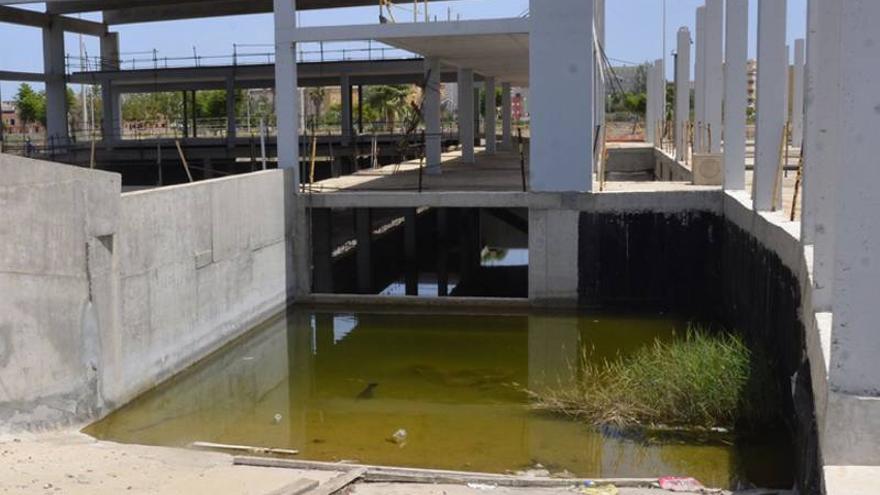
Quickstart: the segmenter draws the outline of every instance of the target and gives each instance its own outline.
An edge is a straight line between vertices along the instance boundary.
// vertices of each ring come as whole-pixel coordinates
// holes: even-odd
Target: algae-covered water
[[[725,487],[744,481],[767,487],[790,487],[790,448],[784,435],[740,442],[731,437],[706,440],[649,442],[603,434],[575,421],[531,412],[523,388],[536,390],[547,384],[568,383],[583,348],[590,349],[593,359],[613,358],[684,330],[682,322],[662,317],[558,316],[534,315],[444,315],[393,313],[328,313],[296,309],[283,314],[196,366],[85,430],[98,438],[125,442],[178,446],[200,441],[300,449],[301,459],[498,472],[527,469],[539,464],[552,472],[567,472],[584,477],[650,477],[668,475],[694,476],[707,485]],[[392,438],[398,430],[406,430],[404,442]]]

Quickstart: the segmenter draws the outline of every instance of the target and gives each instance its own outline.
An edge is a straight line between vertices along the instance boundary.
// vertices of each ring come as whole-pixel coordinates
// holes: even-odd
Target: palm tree
[[[411,92],[411,87],[404,85],[382,85],[369,88],[366,95],[366,104],[374,108],[384,118],[386,125],[393,129],[398,118],[405,112]]]

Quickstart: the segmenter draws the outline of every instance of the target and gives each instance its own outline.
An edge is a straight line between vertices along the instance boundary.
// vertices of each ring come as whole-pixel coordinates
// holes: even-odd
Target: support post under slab
[[[418,216],[416,208],[409,208],[405,210],[404,219],[404,245],[405,267],[405,292],[407,296],[418,296],[418,284],[419,280],[417,246],[417,222]]]
[[[227,126],[227,148],[234,148],[237,135],[236,114],[236,98],[234,77],[228,76],[226,80],[226,104]]]
[[[46,78],[46,128],[47,138],[56,145],[66,145],[69,138],[67,116],[68,111],[67,102],[65,67],[65,47],[63,26],[61,22],[52,22],[49,27],[43,28],[43,47],[44,71]]]
[[[296,28],[296,0],[273,0],[275,31],[275,104],[277,119],[277,138],[278,168],[294,169],[295,182],[298,186],[300,182],[299,171],[299,155],[298,146],[299,134],[297,112],[299,108],[296,54],[295,44],[286,38],[285,32]]]
[[[511,83],[505,81],[502,85],[502,137],[501,146],[503,150],[507,151],[512,150],[512,104]]]
[[[426,80],[424,105],[425,135],[426,172],[430,175],[437,175],[441,173],[442,150],[441,143],[442,139],[441,132],[440,97],[440,59],[432,57],[425,58],[425,72]]]
[[[722,128],[723,78],[723,16],[724,0],[706,0],[706,8],[704,22],[704,40],[705,44],[704,57],[705,70],[704,75],[704,90],[705,94],[704,111],[705,124],[706,128],[704,148],[708,153],[721,153]]]
[[[687,27],[680,27],[677,36],[677,42],[675,90],[675,128],[674,133],[676,140],[676,160],[683,161],[687,155],[689,126],[690,122],[690,62],[691,40],[690,33]]]
[[[445,208],[440,208],[436,210],[437,220],[437,282],[438,296],[443,297],[448,296],[449,292],[449,262],[448,264],[449,252],[448,223],[448,210]]]
[[[352,91],[349,74],[343,74],[340,79],[341,114],[340,117],[341,122],[342,144],[346,146],[351,145],[352,133]]]
[[[474,149],[474,121],[473,80],[473,70],[469,69],[459,69],[458,74],[458,97],[459,139],[462,150],[461,162],[471,164],[475,162]]]
[[[474,143],[476,147],[482,146],[482,136],[481,121],[480,117],[481,113],[480,108],[480,88],[474,83],[473,107],[474,109]]]
[[[756,152],[754,178],[754,209],[760,211],[772,211],[781,199],[780,157],[785,123],[785,110],[780,104],[786,92],[788,65],[785,47],[786,31],[786,0],[761,0],[758,4],[758,52],[757,99]]]
[[[594,3],[582,0],[530,0],[530,90],[531,142],[530,183],[533,191],[554,192],[586,192],[592,190],[593,179],[594,101],[594,76],[593,25]]]
[[[312,224],[313,291],[317,293],[332,293],[334,289],[333,278],[333,250],[332,235],[333,229],[332,210],[328,208],[311,208]]]
[[[704,143],[705,129],[705,103],[706,99],[705,90],[705,51],[706,46],[705,41],[705,16],[706,6],[701,6],[696,9],[696,18],[695,29],[696,31],[694,77],[694,153],[701,153],[705,151]]]
[[[749,0],[726,0],[726,40],[724,96],[724,189],[729,190],[743,190],[745,186],[745,154],[747,117],[746,113],[748,90],[747,58],[748,44],[748,14]]]
[[[486,77],[484,81],[485,94],[484,105],[485,103],[484,114],[485,118],[486,154],[494,154],[497,149],[497,126],[496,122],[497,118],[496,109],[496,86],[494,77]]]
[[[656,111],[657,105],[656,98],[658,97],[656,80],[657,74],[653,65],[647,66],[647,95],[645,125],[645,141],[649,143],[654,143],[656,138],[656,132],[657,120]]]
[[[575,305],[578,297],[578,260],[579,222],[580,212],[568,210],[547,210],[529,209],[529,297],[532,302],[553,305]]]
[[[373,292],[372,236],[372,228],[371,209],[367,208],[357,208],[355,211],[355,224],[357,243],[356,255],[357,283],[358,292],[362,294],[369,294]]]

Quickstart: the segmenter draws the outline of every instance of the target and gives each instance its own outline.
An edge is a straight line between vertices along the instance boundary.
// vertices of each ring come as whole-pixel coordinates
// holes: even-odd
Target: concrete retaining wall
[[[7,297],[0,298],[0,430],[32,429],[88,421],[104,414],[205,356],[244,330],[282,308],[295,287],[291,257],[293,228],[285,211],[292,185],[289,173],[270,171],[193,184],[120,195],[120,177],[114,174],[0,155],[0,209],[0,292]]]

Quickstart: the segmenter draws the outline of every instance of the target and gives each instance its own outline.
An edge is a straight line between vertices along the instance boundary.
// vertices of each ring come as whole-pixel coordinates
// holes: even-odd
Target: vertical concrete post
[[[111,80],[105,80],[102,84],[102,135],[105,142],[121,139],[121,96],[113,89]],[[109,32],[100,38],[101,69],[105,71],[119,70],[119,34]]]
[[[471,164],[475,163],[474,150],[474,132],[475,126],[474,119],[473,78],[473,70],[469,69],[460,69],[458,72],[458,108],[459,130],[459,139],[462,150],[461,162]]]
[[[340,81],[341,109],[340,121],[341,121],[342,145],[350,145],[352,138],[352,91],[349,74],[342,74]]]
[[[480,122],[480,89],[476,83],[474,83],[473,107],[474,109],[474,127],[475,131],[474,136],[474,142],[475,146],[482,146],[482,132]]]
[[[729,190],[743,190],[745,186],[745,160],[748,78],[747,69],[748,33],[748,16],[749,0],[726,0],[726,54],[724,68],[724,122],[723,126],[724,146],[724,189]]]
[[[656,138],[656,129],[657,87],[656,80],[657,74],[653,65],[647,67],[647,97],[645,123],[645,141],[649,143],[654,143]]]
[[[333,231],[332,210],[328,208],[312,208],[311,212],[312,222],[312,250],[314,291],[318,293],[330,293],[334,292],[333,275],[333,248],[332,235]]]
[[[705,151],[704,141],[706,120],[705,119],[705,105],[706,99],[705,88],[705,54],[706,50],[705,35],[705,6],[701,6],[696,9],[696,32],[694,76],[695,83],[694,88],[694,144],[695,152],[701,153]]]
[[[372,255],[371,251],[372,245],[372,234],[371,211],[369,208],[357,208],[355,211],[355,224],[357,243],[356,257],[357,283],[358,292],[362,294],[370,294],[373,290],[373,276]]]
[[[690,121],[690,52],[691,40],[690,33],[687,27],[681,27],[677,34],[677,44],[675,90],[675,128],[674,133],[676,140],[676,159],[680,161],[686,158],[688,142],[688,128]]]
[[[531,0],[530,66],[531,152],[530,183],[533,191],[591,191],[593,178],[594,90],[594,51],[588,48],[593,46],[593,3],[580,0]]]
[[[431,175],[439,175],[441,171],[441,126],[440,103],[440,59],[431,57],[425,59],[425,69],[426,81],[424,105],[424,115],[426,131],[426,172]]]
[[[666,77],[663,70],[663,59],[656,59],[654,64],[656,91],[657,96],[656,100],[655,115],[656,126],[655,131],[655,144],[660,145],[663,135],[663,129],[665,125],[666,117],[666,98],[667,94],[666,87]]]
[[[512,150],[512,116],[511,83],[505,81],[502,85],[502,150]]]
[[[534,302],[542,302],[550,304],[572,305],[576,303],[578,296],[578,264],[579,242],[579,224],[580,212],[569,210],[547,210],[529,209],[529,297]]]
[[[606,98],[606,81],[601,77],[600,62],[601,59],[598,53],[594,52],[594,62],[593,66],[594,82],[594,113],[593,126],[604,126],[606,110],[605,106]],[[599,45],[603,50],[606,45],[606,29],[605,0],[594,0],[595,9],[594,12],[594,22],[596,37]]]
[[[296,54],[295,44],[288,40],[285,36],[285,31],[296,28],[296,0],[273,0],[274,11],[276,52],[275,73],[275,100],[277,123],[277,141],[278,163],[279,168],[288,168],[294,170],[294,183],[298,186],[300,182],[299,174],[298,127],[297,111],[299,107],[299,94],[298,90]]]
[[[68,132],[65,66],[65,54],[64,33],[61,23],[57,21],[57,17],[52,17],[52,21],[49,27],[43,28],[42,33],[44,68],[46,79],[45,89],[46,93],[46,132],[51,144],[59,145],[66,144],[69,136]]]
[[[437,248],[438,252],[437,267],[437,281],[438,297],[444,297],[449,295],[449,268],[448,264],[449,256],[448,216],[448,210],[444,208],[440,208],[436,210],[437,220]]]
[[[704,60],[705,69],[704,76],[705,102],[704,113],[706,130],[704,147],[707,152],[714,153],[721,152],[722,133],[723,71],[723,16],[724,0],[706,0],[706,6],[704,22],[704,39],[705,43]]]
[[[783,101],[785,120],[786,123],[790,122],[791,114],[790,95],[791,97],[791,50],[790,45],[785,44],[784,58],[785,70],[785,91]]]
[[[786,0],[761,0],[758,4],[758,46],[757,103],[756,152],[753,191],[754,208],[759,211],[768,211],[775,208],[774,202],[780,198],[781,183],[779,166],[785,119],[784,109],[780,104],[786,91],[786,75],[788,68],[785,52],[786,26]]]
[[[417,220],[418,216],[416,208],[407,208],[404,213],[404,245],[405,267],[405,294],[408,296],[418,296],[418,289],[419,276],[418,269],[417,238]]]
[[[880,37],[880,3],[873,0],[840,0],[832,3],[839,10],[838,75],[838,92],[834,94],[819,93],[818,98],[834,98],[839,108],[837,171],[834,184],[823,184],[819,187],[834,187],[837,191],[834,203],[834,256],[833,321],[830,369],[830,389],[836,392],[877,398],[880,393],[880,361],[877,356],[880,345],[880,307],[877,296],[877,282],[880,278],[880,228],[875,215],[880,207],[880,191],[876,188],[880,179],[880,167],[876,167],[876,143],[880,142],[880,116],[876,83],[880,75],[880,52],[877,48],[877,41]],[[859,439],[863,447],[871,439]],[[852,425],[858,430],[870,425]],[[875,416],[869,420],[874,425],[878,424]],[[874,441],[878,434],[875,425],[873,431]],[[874,442],[872,450],[878,452]]]
[[[804,92],[805,47],[805,39],[798,39],[795,41],[794,56],[794,65],[792,73],[792,90],[791,113],[792,146],[796,148],[801,148],[803,140],[803,132]]]
[[[486,77],[484,81],[485,92],[484,106],[486,152],[488,154],[495,154],[497,147],[497,126],[496,101],[495,97],[496,91],[495,77]]]
[[[227,76],[226,81],[226,103],[227,125],[227,147],[233,149],[237,135],[236,108],[236,102],[235,83],[234,76]]]

